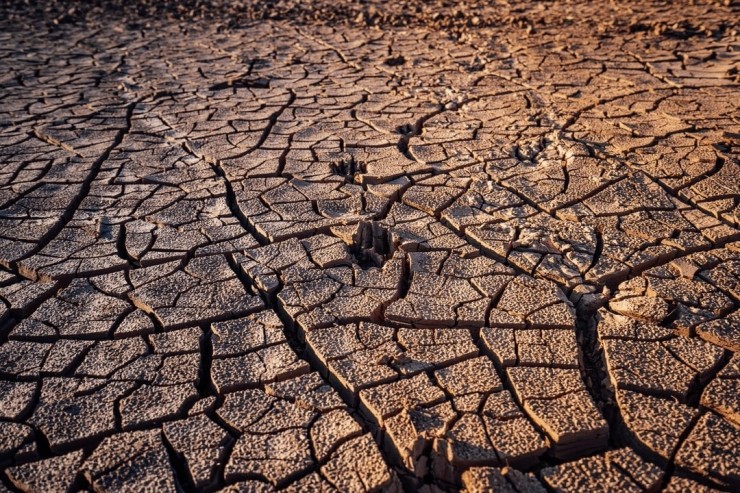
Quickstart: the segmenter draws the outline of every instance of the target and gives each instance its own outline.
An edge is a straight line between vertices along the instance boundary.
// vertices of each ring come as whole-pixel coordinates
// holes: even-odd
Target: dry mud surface
[[[740,487],[740,48],[737,7],[727,4],[595,3],[513,4],[289,2],[238,4],[200,2],[66,5],[3,3],[0,13],[0,492],[131,491],[519,491],[737,491]]]

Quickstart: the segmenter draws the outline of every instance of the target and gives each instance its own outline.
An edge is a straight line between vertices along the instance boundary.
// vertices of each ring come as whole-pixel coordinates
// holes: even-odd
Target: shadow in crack
[[[227,89],[239,89],[243,88],[258,89],[265,89],[269,88],[270,80],[263,77],[258,77],[256,78],[247,78],[233,79],[215,84],[209,87],[209,90],[216,91]]]

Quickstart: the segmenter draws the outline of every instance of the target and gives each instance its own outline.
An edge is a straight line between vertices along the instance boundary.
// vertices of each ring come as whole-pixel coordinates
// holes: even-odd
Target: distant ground
[[[739,7],[731,2],[523,2],[381,1],[117,2],[0,2],[0,492],[137,491],[308,491],[707,492],[740,490],[740,72]]]

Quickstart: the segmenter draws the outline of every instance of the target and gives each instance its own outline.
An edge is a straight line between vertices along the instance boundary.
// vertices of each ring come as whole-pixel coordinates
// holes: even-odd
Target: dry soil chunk
[[[655,487],[661,479],[663,473],[657,466],[645,461],[629,449],[620,449],[614,451],[549,468],[543,469],[541,475],[544,481],[550,488],[560,492],[601,491],[618,491],[641,492]]]

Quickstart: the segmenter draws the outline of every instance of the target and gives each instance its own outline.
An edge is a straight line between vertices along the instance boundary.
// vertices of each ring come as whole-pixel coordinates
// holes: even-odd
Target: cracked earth
[[[2,3],[0,26],[0,492],[143,491],[539,492],[626,491],[712,492],[740,490],[740,44],[736,24],[740,11],[730,3],[539,4],[361,3],[317,1],[312,5],[282,0],[241,4],[204,3],[67,6]]]

